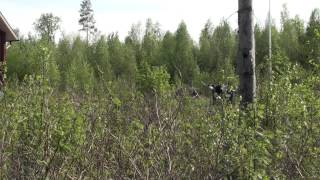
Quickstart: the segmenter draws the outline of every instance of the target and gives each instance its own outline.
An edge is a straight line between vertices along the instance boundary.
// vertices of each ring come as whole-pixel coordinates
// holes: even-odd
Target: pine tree
[[[91,2],[90,0],[83,0],[81,4],[80,15],[79,23],[82,27],[83,28],[79,30],[82,31],[86,31],[87,43],[89,42],[89,38],[90,34],[93,34],[98,31],[97,30],[95,26],[96,21],[94,19],[94,15]]]

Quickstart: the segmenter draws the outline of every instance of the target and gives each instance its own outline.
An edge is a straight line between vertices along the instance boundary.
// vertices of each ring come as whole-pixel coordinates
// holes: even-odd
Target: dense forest
[[[220,24],[214,26],[209,20],[204,26],[198,41],[193,40],[188,33],[187,24],[181,22],[175,32],[164,32],[157,23],[148,18],[144,27],[139,24],[134,24],[123,42],[116,33],[101,35],[94,26],[93,18],[89,19],[89,24],[84,22],[82,15],[79,22],[86,37],[76,36],[62,36],[58,42],[54,40],[60,19],[51,14],[45,14],[34,23],[36,33],[20,37],[20,42],[13,43],[8,52],[7,59],[5,95],[0,102],[0,179],[199,179],[316,179],[320,177],[320,9],[312,10],[309,22],[304,22],[299,16],[291,17],[285,5],[281,14],[281,27],[272,26],[272,79],[268,73],[268,28],[258,23],[255,27],[256,55],[257,94],[256,102],[244,109],[240,105],[241,97],[237,92],[233,103],[223,98],[213,102],[209,84],[224,84],[236,92],[240,81],[237,72],[238,30],[232,28],[227,20],[222,20]],[[48,18],[52,24],[48,26]]]

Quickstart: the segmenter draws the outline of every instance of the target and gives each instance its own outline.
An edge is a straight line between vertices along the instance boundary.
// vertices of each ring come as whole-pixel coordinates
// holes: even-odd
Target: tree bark
[[[240,79],[240,86],[239,88],[242,99],[241,104],[245,106],[249,104],[254,102],[256,95],[256,87],[255,64],[255,47],[254,30],[253,15],[252,0],[238,0],[239,9],[238,12],[239,36],[239,40],[238,63],[238,72]]]

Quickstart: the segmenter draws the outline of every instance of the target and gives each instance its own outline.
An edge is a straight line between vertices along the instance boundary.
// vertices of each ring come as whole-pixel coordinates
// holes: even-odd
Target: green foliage
[[[44,13],[46,14],[41,14],[40,18],[34,23],[34,27],[35,29],[41,37],[42,39],[47,40],[53,42],[55,39],[55,33],[58,29],[59,31],[61,19],[59,17],[55,16],[51,13]]]
[[[285,5],[284,4],[283,11],[281,14],[281,21],[282,27],[280,35],[280,45],[282,49],[288,57],[292,62],[297,62],[306,63],[302,61],[304,60],[303,53],[303,46],[301,42],[302,41],[305,29],[304,27],[304,23],[299,16],[294,17],[296,18],[291,18],[289,17],[289,13]]]
[[[193,55],[192,41],[188,33],[186,24],[183,21],[179,26],[175,34],[175,58],[173,62],[173,65],[175,69],[175,73],[174,75],[180,77],[183,82],[188,84],[191,85],[193,81],[198,74],[199,70]]]
[[[38,55],[39,45],[40,45],[39,41],[37,41],[33,39],[28,40],[24,39],[21,39],[19,44],[15,44],[9,49],[7,61],[8,61],[8,72],[7,72],[9,77],[16,77],[20,80],[23,80],[25,76],[35,74],[39,74],[40,70],[40,65]]]
[[[124,45],[121,43],[117,34],[110,34],[108,37],[108,44],[110,57],[110,61],[112,68],[114,74],[116,78],[122,78],[126,79],[130,81],[135,77],[136,73],[136,66],[135,55],[131,46],[127,45]]]
[[[157,60],[158,55],[159,51],[159,47],[161,35],[160,28],[158,23],[154,24],[153,23],[151,19],[148,19],[146,23],[146,28],[144,37],[142,43],[142,64],[144,61],[152,65],[159,65],[156,60]]]
[[[147,63],[143,63],[141,67],[138,75],[137,80],[138,87],[141,92],[146,93],[153,94],[153,93],[162,95],[170,90],[170,86],[169,82],[170,76],[164,67],[150,67]]]
[[[262,74],[266,74],[267,68],[269,66],[267,66],[269,55],[269,49],[266,47],[269,47],[269,27],[266,25],[265,27],[261,27],[258,25],[256,25],[255,30],[256,50],[256,62],[257,66],[261,65],[263,67],[262,71],[265,72]],[[271,28],[272,38],[272,54],[279,54],[280,52],[280,44],[279,40],[280,40],[279,33],[275,25],[273,23]]]
[[[89,41],[89,36],[94,33],[98,31],[97,30],[95,26],[96,21],[95,23],[94,17],[91,1],[92,0],[83,0],[80,5],[81,7],[79,13],[80,11],[80,18],[78,22],[82,27],[83,28],[79,31],[83,31],[86,32],[87,44]]]
[[[108,84],[108,88],[103,92],[79,96],[71,95],[62,92],[58,94],[53,93],[51,88],[45,87],[45,91],[38,88],[42,80],[38,78],[27,79],[24,83],[17,86],[13,84],[9,86],[4,100],[0,104],[0,120],[2,124],[0,136],[6,143],[1,148],[1,156],[7,163],[0,166],[1,177],[10,179],[19,177],[34,178],[54,177],[59,178],[66,176],[79,178],[82,171],[82,177],[98,179],[105,177],[140,178],[150,177],[169,178],[190,178],[194,179],[205,178],[238,178],[242,179],[281,178],[295,179],[304,178],[319,178],[319,147],[320,125],[318,120],[320,116],[318,110],[320,106],[318,85],[320,81],[319,77],[310,74],[297,65],[291,65],[286,75],[280,75],[275,78],[272,88],[269,117],[265,115],[266,102],[262,96],[256,105],[256,111],[250,109],[240,112],[239,107],[220,100],[213,106],[208,106],[210,100],[206,98],[194,99],[188,96],[177,97],[175,92],[166,91],[166,96],[160,95],[158,100],[145,99],[137,93],[128,93],[134,89],[127,89],[123,82]],[[161,80],[167,87],[169,78],[163,68],[152,68],[146,65],[147,76],[143,76],[146,86]],[[45,92],[45,100],[43,102],[43,92]],[[165,89],[164,86],[154,88]],[[22,171],[14,171],[18,167]]]
[[[67,78],[67,85],[71,88],[82,91],[86,92],[90,92],[93,88],[94,84],[94,73],[92,68],[88,62],[88,53],[86,47],[86,43],[81,40],[80,37],[77,37],[74,42],[71,51],[71,63],[67,71],[68,75],[66,78]]]
[[[151,20],[147,21],[145,34],[141,34],[139,25],[134,26],[123,43],[115,33],[108,36],[95,37],[92,42],[88,43],[80,38],[62,37],[58,44],[30,37],[13,44],[8,53],[8,83],[5,89],[5,96],[0,102],[0,179],[251,179],[318,179],[320,175],[320,122],[320,68],[317,58],[317,41],[320,37],[316,11],[312,17],[305,32],[299,18],[292,19],[288,16],[288,12],[284,11],[281,32],[273,26],[273,80],[271,84],[266,80],[266,72],[268,48],[267,43],[267,28],[256,27],[258,85],[257,102],[245,109],[239,107],[240,97],[233,104],[222,98],[212,102],[211,92],[206,85],[210,83],[224,83],[236,89],[238,78],[234,73],[235,66],[237,36],[228,23],[224,21],[215,27],[209,22],[204,27],[198,45],[193,42],[184,23],[180,25],[175,33],[168,32],[162,37],[158,24],[153,24]],[[201,95],[197,98],[191,97],[190,88],[195,88]]]
[[[212,43],[213,28],[212,22],[209,19],[208,21],[205,25],[204,29],[202,30],[199,42],[200,50],[199,61],[198,63],[200,68],[205,71],[208,72],[212,69],[212,64],[214,60],[213,58]],[[211,65],[208,65],[209,64]]]
[[[176,43],[175,38],[173,34],[169,32],[166,32],[162,41],[160,53],[160,58],[158,63],[166,66],[169,73],[172,79],[174,77],[175,73],[176,70],[174,65],[175,57],[175,49]]]
[[[107,81],[112,79],[112,72],[109,55],[108,49],[108,45],[105,37],[103,36],[93,45],[94,50],[92,51],[94,51],[91,58],[89,62],[91,63],[92,67],[94,67],[95,73],[96,78],[101,79],[99,80]]]
[[[234,68],[236,57],[236,41],[235,36],[228,22],[223,21],[215,29],[209,20],[202,31],[200,39],[200,47],[199,60],[198,62],[201,70],[208,73],[212,74],[212,80],[210,81],[216,82],[220,82],[227,81],[227,76],[234,76]]]
[[[306,51],[307,61],[312,60],[316,62],[318,65],[320,62],[320,47],[319,43],[320,37],[320,11],[319,9],[315,9],[312,13],[306,30],[306,47],[304,50]]]
[[[70,39],[65,37],[64,38],[60,40],[57,46],[54,56],[56,62],[60,73],[60,85],[61,89],[65,90],[67,86],[68,72],[72,62],[71,55],[71,51],[72,43]]]

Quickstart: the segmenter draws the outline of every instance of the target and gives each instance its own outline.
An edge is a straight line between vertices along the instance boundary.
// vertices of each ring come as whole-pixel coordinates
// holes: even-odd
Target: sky
[[[151,18],[155,22],[159,22],[163,31],[168,31],[175,32],[179,24],[182,20],[187,24],[188,30],[192,38],[196,41],[198,40],[200,33],[208,19],[212,21],[214,25],[218,25],[221,20],[228,18],[228,20],[235,29],[237,26],[237,16],[236,12],[238,7],[238,0],[91,0],[94,10],[97,28],[103,34],[108,34],[112,32],[117,32],[122,40],[128,33],[132,24],[140,23],[144,25],[147,18]],[[78,23],[79,17],[79,12],[81,0],[0,0],[0,10],[13,28],[18,28],[21,34],[26,35],[30,32],[34,34],[33,24],[42,13],[52,13],[62,19],[61,30],[57,33],[59,37],[61,34],[72,35],[77,35],[80,27]],[[271,13],[275,22],[279,27],[280,21],[280,14],[283,4],[287,4],[288,9],[291,17],[298,15],[306,22],[308,21],[312,10],[315,8],[320,8],[320,0],[271,0],[272,8]],[[267,17],[269,0],[253,0],[254,11],[255,15],[255,21],[263,26]]]

